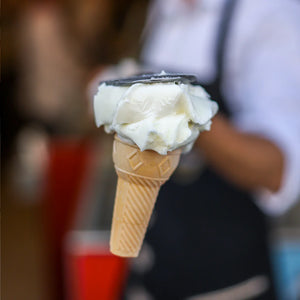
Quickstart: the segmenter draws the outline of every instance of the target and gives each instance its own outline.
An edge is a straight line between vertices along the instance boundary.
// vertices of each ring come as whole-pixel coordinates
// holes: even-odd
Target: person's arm
[[[268,140],[257,135],[239,132],[225,117],[218,115],[213,120],[211,131],[201,133],[196,143],[208,162],[219,172],[224,176],[241,187],[251,190],[259,188],[266,188],[275,193],[280,188],[282,179],[284,160],[283,155],[278,147]]]
[[[300,120],[299,116],[300,72],[299,49],[300,42],[299,33],[299,7],[295,4],[282,2],[282,7],[270,5],[266,1],[264,5],[258,7],[260,14],[253,14],[253,25],[246,35],[240,32],[239,38],[240,43],[234,44],[237,51],[229,51],[225,71],[223,90],[225,97],[232,106],[232,117],[230,121],[218,115],[213,121],[212,128],[210,132],[200,134],[198,146],[205,154],[208,162],[221,174],[236,184],[252,191],[256,203],[266,214],[278,215],[283,213],[299,200],[300,190]],[[244,10],[245,15],[250,11]]]

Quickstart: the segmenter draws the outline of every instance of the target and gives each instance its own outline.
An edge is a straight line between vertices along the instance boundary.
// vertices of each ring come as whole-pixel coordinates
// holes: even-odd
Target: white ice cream
[[[98,87],[98,92],[94,98],[94,108],[96,123],[98,127],[104,124],[106,132],[110,133],[115,132],[123,139],[130,143],[134,143],[142,150],[151,149],[163,155],[170,151],[182,147],[184,152],[189,151],[201,131],[210,130],[211,119],[216,113],[218,109],[217,103],[211,100],[208,95],[202,87],[187,84],[167,83],[157,83],[147,84],[137,83],[130,86],[109,86],[104,83]]]

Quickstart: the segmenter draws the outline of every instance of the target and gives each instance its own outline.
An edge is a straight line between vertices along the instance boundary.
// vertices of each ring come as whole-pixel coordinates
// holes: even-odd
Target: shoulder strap
[[[216,47],[215,54],[216,72],[216,76],[214,82],[208,87],[208,91],[214,100],[218,101],[220,112],[230,117],[230,111],[228,108],[221,92],[221,85],[224,73],[224,62],[226,42],[230,28],[231,23],[233,14],[238,0],[226,0],[224,6],[217,34]]]
[[[224,57],[226,42],[230,28],[232,18],[237,2],[236,0],[227,0],[224,6],[223,11],[222,17],[220,22],[217,36],[216,51],[216,58],[217,74],[217,78],[223,77],[222,76],[224,65]]]

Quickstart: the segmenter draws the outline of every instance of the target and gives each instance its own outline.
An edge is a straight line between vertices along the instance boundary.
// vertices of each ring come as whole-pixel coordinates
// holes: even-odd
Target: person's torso
[[[249,295],[264,294],[264,299],[273,299],[271,275],[268,255],[266,219],[254,203],[251,194],[231,184],[212,170],[195,151],[183,157],[178,169],[170,181],[163,186],[158,197],[150,227],[146,235],[144,249],[151,252],[152,264],[144,269],[140,267],[138,272],[132,272],[131,283],[144,286],[156,299],[186,299],[190,297],[224,289],[257,277],[262,278],[265,285],[260,289],[254,289]],[[221,36],[228,35],[225,27],[229,28],[230,22],[226,24],[215,26],[216,34],[213,34],[215,50],[211,53],[215,68],[214,80],[202,84],[219,104],[221,112],[229,116],[230,110],[221,90],[224,52],[227,37],[220,43]]]

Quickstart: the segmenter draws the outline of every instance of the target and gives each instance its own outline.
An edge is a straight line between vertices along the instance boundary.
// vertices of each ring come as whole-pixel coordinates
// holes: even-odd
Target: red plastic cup
[[[120,299],[123,291],[125,281],[127,276],[128,264],[127,259],[113,255],[109,250],[109,236],[110,232],[102,231],[77,231],[69,233],[67,240],[65,255],[65,271],[67,287],[67,300],[116,300]]]

